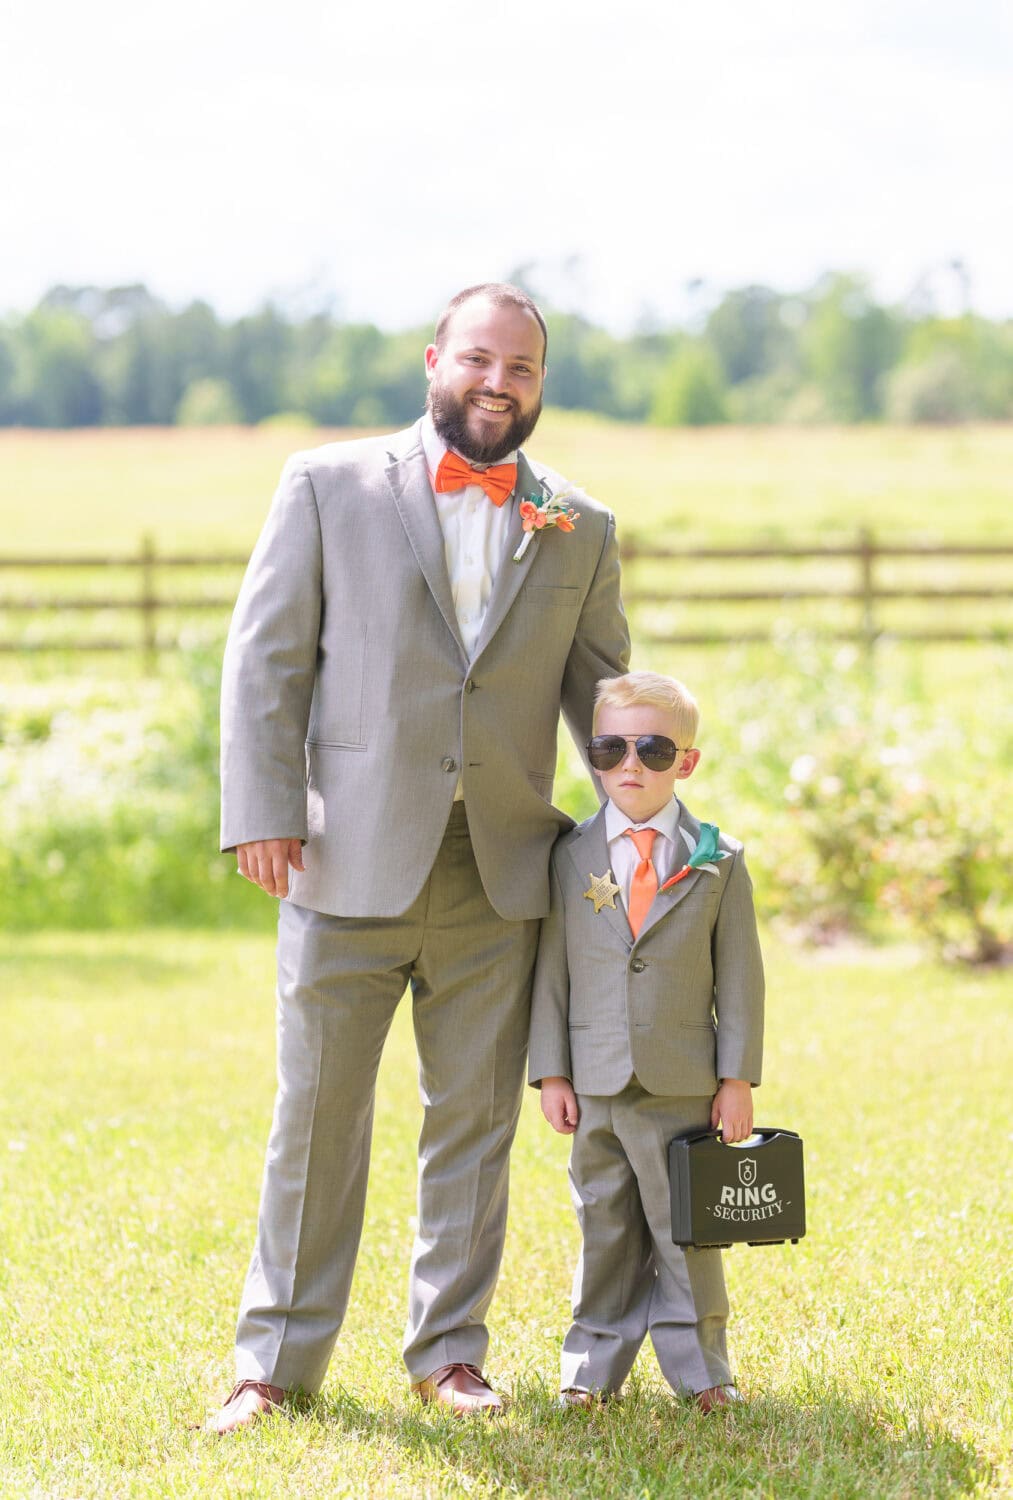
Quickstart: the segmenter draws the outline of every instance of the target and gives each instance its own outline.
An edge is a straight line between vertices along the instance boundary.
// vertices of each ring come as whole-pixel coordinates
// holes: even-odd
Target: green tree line
[[[733,289],[695,327],[649,328],[619,338],[577,314],[549,310],[549,399],[554,406],[669,426],[721,423],[1003,420],[1013,418],[1013,323],[991,321],[969,312],[955,318],[876,302],[864,278],[833,272],[804,293],[784,293],[758,284]],[[296,319],[272,305],[228,323],[202,300],[175,311],[141,285],[108,288],[56,286],[30,312],[0,320],[0,426],[69,427],[106,425],[256,423],[285,412],[328,426],[393,426],[413,421],[425,399],[421,351],[431,334],[430,325],[389,334],[370,324],[344,323],[325,313]]]

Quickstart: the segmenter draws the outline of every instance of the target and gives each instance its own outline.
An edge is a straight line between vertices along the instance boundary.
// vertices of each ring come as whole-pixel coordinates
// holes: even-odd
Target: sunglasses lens
[[[664,771],[671,767],[676,757],[677,748],[670,738],[659,735],[640,736],[636,741],[636,754],[643,766],[652,771]],[[604,771],[614,769],[624,760],[627,752],[627,741],[619,736],[600,735],[592,738],[587,745],[589,761],[594,769]]]
[[[638,738],[636,747],[638,756],[644,766],[653,771],[662,771],[670,768],[676,759],[677,747],[667,736],[651,735]]]
[[[589,762],[594,769],[602,771],[613,769],[623,760],[626,752],[626,742],[619,736],[594,736],[588,743],[587,747]]]

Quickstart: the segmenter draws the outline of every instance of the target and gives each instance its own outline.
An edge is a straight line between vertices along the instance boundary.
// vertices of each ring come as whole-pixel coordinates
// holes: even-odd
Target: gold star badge
[[[590,873],[590,886],[582,895],[594,903],[595,914],[599,913],[604,906],[616,909],[615,895],[619,894],[620,888],[615,882],[610,868],[600,877]]]

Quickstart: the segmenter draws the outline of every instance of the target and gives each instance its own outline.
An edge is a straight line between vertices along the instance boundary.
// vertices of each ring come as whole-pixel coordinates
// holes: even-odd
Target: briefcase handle
[[[758,1149],[779,1138],[800,1139],[798,1132],[779,1127],[757,1127],[750,1136],[741,1142],[727,1143],[730,1149]],[[713,1129],[682,1137],[690,1145],[710,1138],[717,1140],[722,1144],[726,1144],[722,1139],[720,1130]]]

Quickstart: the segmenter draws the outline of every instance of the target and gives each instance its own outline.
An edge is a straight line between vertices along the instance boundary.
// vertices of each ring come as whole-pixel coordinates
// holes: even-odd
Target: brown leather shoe
[[[420,1382],[413,1383],[411,1389],[425,1403],[436,1403],[447,1406],[458,1416],[477,1412],[489,1416],[500,1415],[504,1406],[503,1401],[484,1378],[478,1367],[463,1363],[452,1363],[437,1369]]]
[[[716,1409],[735,1403],[741,1402],[743,1398],[734,1385],[719,1385],[702,1390],[693,1395],[693,1402],[704,1414],[708,1414]]]
[[[236,1385],[220,1410],[208,1418],[204,1425],[204,1431],[222,1435],[250,1426],[267,1413],[280,1410],[287,1394],[285,1390],[265,1382],[243,1380]]]

